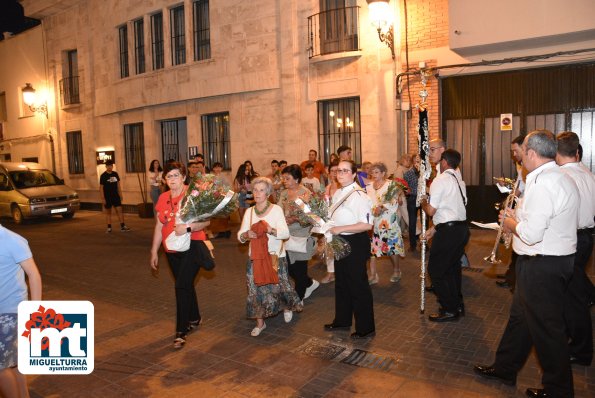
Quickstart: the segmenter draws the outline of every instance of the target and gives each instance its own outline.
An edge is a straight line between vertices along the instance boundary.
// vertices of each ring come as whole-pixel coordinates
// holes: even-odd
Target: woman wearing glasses
[[[357,169],[354,162],[344,160],[339,163],[337,171],[337,177],[340,187],[333,196],[332,205],[329,214],[336,225],[329,230],[334,235],[339,235],[347,241],[351,247],[351,253],[344,258],[335,262],[335,317],[333,322],[324,326],[326,331],[332,331],[350,328],[355,317],[355,332],[351,334],[351,339],[359,339],[372,337],[375,332],[372,291],[368,283],[366,264],[370,254],[371,246],[368,231],[372,229],[373,218],[371,212],[371,202],[365,191],[355,183]]]
[[[176,333],[174,341],[174,348],[178,349],[184,346],[187,334],[197,328],[201,321],[194,284],[194,280],[199,270],[199,262],[196,257],[197,253],[192,244],[189,250],[182,252],[168,250],[165,240],[172,233],[179,235],[191,233],[191,240],[205,240],[206,236],[203,230],[208,226],[209,222],[196,222],[188,224],[175,224],[175,217],[187,187],[184,183],[186,175],[186,168],[182,163],[172,162],[164,166],[163,175],[169,190],[160,195],[155,207],[157,214],[151,249],[150,267],[155,271],[159,270],[158,257],[158,251],[161,243],[164,247],[170,268],[175,279],[176,312]]]

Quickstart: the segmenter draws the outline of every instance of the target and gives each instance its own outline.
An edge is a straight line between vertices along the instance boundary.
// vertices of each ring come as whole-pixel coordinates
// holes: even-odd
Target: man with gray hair
[[[506,210],[501,215],[504,231],[513,233],[513,249],[518,255],[516,266],[517,280],[508,322],[498,347],[494,363],[490,365],[476,365],[473,370],[483,377],[495,379],[509,385],[516,384],[517,374],[523,366],[533,346],[543,371],[542,379],[543,389],[529,388],[525,393],[530,397],[573,397],[573,383],[568,342],[564,319],[564,304],[567,285],[573,274],[573,266],[577,240],[578,209],[580,202],[578,190],[574,181],[559,168],[554,161],[557,151],[556,137],[548,130],[536,130],[527,135],[522,146],[522,162],[527,171],[524,196],[515,210]]]
[[[595,179],[593,173],[580,166],[577,157],[579,142],[577,134],[567,131],[557,135],[556,139],[558,144],[556,162],[565,173],[573,179],[577,186],[580,198],[579,214],[577,236],[577,247],[574,262],[574,273],[569,283],[567,292],[564,312],[570,344],[570,357],[571,363],[587,366],[591,365],[593,354],[593,340],[591,314],[589,307],[593,286],[586,272],[586,267],[591,256],[593,247],[593,239],[592,235],[595,224],[594,218],[595,214]]]

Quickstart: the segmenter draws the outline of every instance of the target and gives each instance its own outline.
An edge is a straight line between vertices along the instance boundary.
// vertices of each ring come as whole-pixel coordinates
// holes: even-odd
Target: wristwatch
[[[192,231],[192,230],[191,226],[187,225],[186,231],[187,233],[191,233]]]

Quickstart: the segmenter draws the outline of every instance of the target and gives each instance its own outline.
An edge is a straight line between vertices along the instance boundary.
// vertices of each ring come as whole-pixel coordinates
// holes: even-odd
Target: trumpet
[[[496,182],[506,186],[511,191],[501,206],[496,207],[497,210],[503,210],[503,215],[499,225],[499,227],[494,245],[491,254],[488,256],[484,257],[484,260],[492,264],[498,264],[502,262],[497,257],[498,248],[502,240],[504,240],[505,247],[509,248],[512,241],[512,234],[503,232],[503,224],[508,209],[513,209],[518,198],[516,196],[516,191],[518,187],[518,182],[507,178],[493,178]]]

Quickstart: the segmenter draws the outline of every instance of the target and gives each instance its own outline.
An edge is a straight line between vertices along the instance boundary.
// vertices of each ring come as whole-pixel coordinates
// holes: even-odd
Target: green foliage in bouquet
[[[202,174],[198,173],[193,179],[189,185],[183,200],[183,204],[179,212],[179,217],[181,221],[187,223],[197,221],[203,221],[215,217],[226,217],[238,209],[238,197],[236,193],[231,190],[229,186],[223,183],[222,180],[211,174]]]

